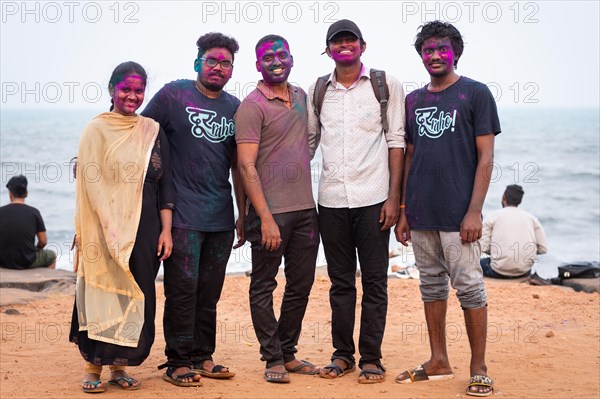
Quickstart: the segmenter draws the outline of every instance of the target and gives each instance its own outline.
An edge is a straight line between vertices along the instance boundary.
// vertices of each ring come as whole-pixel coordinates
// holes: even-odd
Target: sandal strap
[[[216,365],[212,368],[211,373],[219,373],[226,367],[222,365]]]
[[[205,362],[210,360],[212,359],[207,359],[197,362],[192,362],[192,364],[191,368],[194,369],[200,370],[204,370],[204,366]],[[221,373],[223,369],[227,368],[226,366],[218,364],[215,364],[211,370],[208,372],[213,373]]]
[[[132,377],[127,377],[121,376],[114,379],[112,379],[108,382],[113,382],[117,383],[120,381],[124,381],[128,383],[131,387],[133,385],[134,381],[137,381]]]
[[[310,362],[309,362],[305,360],[299,360],[300,363],[295,367],[289,370],[288,371],[292,373],[298,372],[300,370],[306,367],[310,367],[315,368],[316,366]]]
[[[324,367],[325,370],[330,369],[328,370],[335,371],[337,376],[341,375],[343,373],[343,369],[341,367],[334,363],[332,363]]]
[[[478,374],[474,375],[470,378],[470,385],[475,385],[488,386],[493,387],[494,381],[493,383],[493,379],[488,376]]]
[[[382,370],[378,369],[364,369],[360,372],[359,376],[364,376],[368,378],[368,374],[375,375],[383,375],[386,373]]]
[[[174,379],[179,381],[181,379],[192,378],[196,376],[197,374],[193,372],[187,372],[189,373],[180,374],[176,375]],[[173,373],[171,373],[170,377],[173,378]]]
[[[164,363],[158,366],[157,367],[158,370],[165,369],[163,368],[169,367],[169,363],[167,362]]]
[[[166,372],[167,376],[173,379],[178,381],[182,379],[191,378],[195,377],[198,374],[192,371],[182,374],[173,375],[177,367],[173,366],[168,366]]]

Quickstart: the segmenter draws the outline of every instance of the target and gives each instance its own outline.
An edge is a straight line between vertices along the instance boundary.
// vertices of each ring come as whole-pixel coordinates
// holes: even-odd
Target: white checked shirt
[[[307,99],[310,155],[313,156],[320,141],[323,163],[319,186],[318,203],[324,207],[335,208],[353,208],[369,206],[385,201],[388,197],[389,183],[388,148],[405,148],[404,128],[405,114],[404,94],[400,81],[386,73],[386,78],[390,93],[387,112],[390,132],[384,134],[381,119],[381,107],[375,96],[370,80],[369,70],[363,65],[359,79],[347,89],[335,80],[335,71],[331,74],[320,116],[320,131],[319,122],[313,110],[313,96],[315,84],[310,87]]]

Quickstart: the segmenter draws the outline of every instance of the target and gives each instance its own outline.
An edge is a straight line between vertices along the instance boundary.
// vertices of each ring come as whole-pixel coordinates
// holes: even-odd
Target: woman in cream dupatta
[[[149,354],[154,338],[154,320],[156,305],[154,281],[161,261],[169,256],[172,248],[171,229],[171,217],[174,203],[168,142],[157,122],[135,114],[143,101],[147,75],[140,65],[133,62],[126,62],[118,66],[111,77],[109,88],[113,104],[110,112],[100,114],[87,125],[81,137],[77,163],[75,231],[77,245],[76,258],[77,281],[76,300],[71,328],[70,340],[76,343],[85,361],[86,374],[82,387],[84,392],[103,392],[105,388],[100,379],[102,365],[110,365],[111,373],[109,383],[124,389],[138,389],[141,383],[126,373],[125,366],[135,366],[141,364]]]

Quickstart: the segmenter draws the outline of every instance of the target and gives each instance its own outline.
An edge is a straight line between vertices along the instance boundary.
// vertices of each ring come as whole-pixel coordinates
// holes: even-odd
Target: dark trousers
[[[357,295],[356,287],[357,251],[361,269],[363,294],[362,298],[359,343],[360,360],[359,365],[368,364],[381,364],[381,346],[384,333],[388,300],[387,291],[387,273],[389,261],[389,239],[390,231],[380,231],[379,214],[383,204],[357,208],[327,208],[319,205],[319,224],[328,267],[328,273],[331,281],[330,298],[332,313],[332,337],[335,350],[331,359],[342,359],[352,365],[354,361],[355,346],[353,336]]]
[[[260,345],[260,353],[268,368],[286,363],[295,359],[296,347],[300,336],[302,324],[308,302],[308,298],[314,281],[316,261],[319,244],[317,213],[315,208],[272,215],[279,228],[282,241],[280,248],[276,251],[267,251],[261,244],[261,222],[252,207],[246,219],[246,238],[251,242],[252,252],[252,269],[250,287],[250,309],[255,332]],[[279,321],[275,316],[273,308],[273,292],[277,285],[276,278],[283,257],[285,257],[285,273],[286,283],[281,307]]]
[[[223,232],[201,232],[177,228],[172,228],[173,246],[172,255],[164,261],[164,281],[165,303],[163,324],[166,346],[165,353],[168,359],[168,365],[178,367],[190,366],[195,363],[212,358],[216,344],[216,307],[222,291],[227,263],[230,256],[234,237],[234,230]]]

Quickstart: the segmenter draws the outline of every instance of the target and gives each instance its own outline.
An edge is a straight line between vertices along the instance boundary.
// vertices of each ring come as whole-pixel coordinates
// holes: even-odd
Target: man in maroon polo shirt
[[[316,374],[320,370],[308,362],[296,359],[295,354],[309,295],[314,279],[319,240],[316,206],[312,194],[307,124],[306,93],[301,89],[286,82],[294,62],[287,41],[281,36],[269,35],[260,39],[256,46],[256,67],[263,77],[256,89],[244,99],[235,116],[236,139],[243,184],[250,202],[246,220],[246,239],[252,243],[252,270],[250,288],[250,304],[253,323],[260,346],[261,358],[266,361],[265,379],[269,382],[286,383],[290,381],[289,373]],[[276,276],[284,255],[286,284],[279,320],[274,316],[272,291],[277,287]]]

